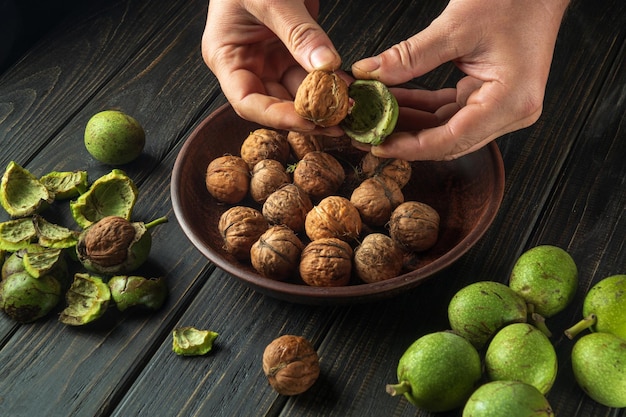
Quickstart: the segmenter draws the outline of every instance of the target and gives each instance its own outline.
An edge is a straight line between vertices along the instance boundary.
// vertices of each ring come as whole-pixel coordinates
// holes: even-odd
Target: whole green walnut
[[[137,120],[121,111],[115,110],[106,110],[93,115],[87,123],[84,134],[84,141],[87,151],[96,159],[101,162],[113,165],[120,165],[128,163],[137,158],[141,153],[145,145],[145,133],[143,128]]]
[[[15,273],[0,281],[0,308],[10,317],[20,323],[26,323],[34,321],[46,315],[55,308],[61,299],[61,283],[51,275],[46,275],[36,278],[25,271]]]

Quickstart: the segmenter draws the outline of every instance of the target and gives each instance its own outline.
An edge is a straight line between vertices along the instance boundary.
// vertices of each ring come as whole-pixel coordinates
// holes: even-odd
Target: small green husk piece
[[[77,244],[79,233],[64,227],[49,222],[42,217],[37,215],[33,216],[33,225],[34,223],[39,245],[50,248],[60,249],[71,248]]]
[[[33,242],[36,237],[36,230],[31,217],[26,217],[24,218],[10,220],[0,223],[0,249],[3,250],[14,252],[27,247]]]
[[[189,326],[174,329],[172,334],[173,338],[173,350],[176,354],[184,356],[197,356],[206,354],[212,350],[214,340],[218,337],[218,333],[208,330],[200,330]]]
[[[55,200],[74,198],[87,191],[88,187],[88,175],[86,171],[64,171],[60,172],[54,171],[45,175],[40,178],[41,183],[54,195]]]
[[[128,177],[124,171],[117,169],[113,169],[110,173],[98,178],[85,193],[81,194],[75,201],[70,201],[70,207],[72,215],[78,225],[84,229],[95,223],[105,217],[110,216],[118,216],[130,220],[132,212],[138,196],[138,189],[132,180]]]
[[[76,273],[72,284],[66,294],[67,307],[61,313],[59,317],[59,321],[67,325],[76,326],[84,325],[93,321],[101,317],[107,309],[111,298],[111,293],[108,286],[101,277],[84,273]]]
[[[36,245],[32,245],[24,252],[23,261],[25,270],[34,277],[38,278],[48,273],[63,260],[62,256],[63,254],[62,249],[56,249],[46,248]]]
[[[124,311],[132,307],[142,307],[151,310],[157,310],[162,306],[167,296],[167,288],[166,281],[162,278],[147,278],[139,276],[132,276],[118,275],[111,278],[108,283],[114,301],[119,311]]]
[[[23,167],[11,160],[2,177],[0,187],[0,203],[11,217],[16,218],[29,216],[38,212],[45,208],[54,200],[54,196],[40,180]]]
[[[386,138],[394,131],[399,115],[399,106],[396,99],[386,86],[382,82],[375,80],[356,80],[349,86],[348,93],[354,103],[348,115],[340,124],[347,136],[357,141],[375,146],[382,144]]]

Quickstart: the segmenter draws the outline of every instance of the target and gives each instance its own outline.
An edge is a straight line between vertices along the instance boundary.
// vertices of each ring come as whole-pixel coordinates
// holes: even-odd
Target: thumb
[[[308,72],[315,70],[337,70],[341,64],[341,59],[330,39],[324,31],[317,23],[306,8],[304,2],[298,1],[285,1],[283,2],[272,2],[273,6],[270,12],[261,14],[263,23],[278,36],[298,63]]]
[[[388,85],[395,85],[403,83],[420,76],[434,69],[440,65],[456,58],[456,51],[449,40],[450,35],[440,29],[435,22],[419,33],[395,45],[376,56],[363,59],[354,63],[351,70],[356,79],[376,79]]]

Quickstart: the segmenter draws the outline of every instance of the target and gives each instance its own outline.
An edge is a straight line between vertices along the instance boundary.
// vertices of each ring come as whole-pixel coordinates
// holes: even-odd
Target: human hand
[[[411,160],[440,160],[453,159],[476,150],[498,137],[533,124],[540,116],[548,76],[560,24],[569,0],[491,0],[451,0],[445,10],[426,29],[376,56],[364,59],[353,64],[352,71],[356,78],[377,79],[388,85],[400,84],[422,75],[443,63],[453,61],[466,76],[459,81],[456,88],[432,92],[423,91],[394,90],[401,107],[399,132],[389,136],[382,145],[370,148],[372,153],[381,157],[394,157]]]
[[[209,4],[206,25],[202,40],[202,52],[204,60],[217,78],[226,97],[240,116],[268,127],[338,136],[343,133],[339,127],[320,128],[296,114],[292,99],[298,87],[308,72],[317,69],[336,70],[341,66],[341,60],[331,41],[315,20],[319,7],[318,0],[284,0],[279,2],[267,0],[244,1],[240,0],[211,0]]]

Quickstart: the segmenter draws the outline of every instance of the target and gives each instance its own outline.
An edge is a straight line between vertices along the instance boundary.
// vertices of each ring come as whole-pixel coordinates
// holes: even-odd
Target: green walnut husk
[[[54,196],[54,200],[61,200],[70,198],[74,198],[87,191],[88,187],[88,175],[86,171],[65,171],[61,172],[53,171],[41,177],[40,181]]]
[[[347,117],[342,121],[340,125],[348,136],[356,141],[376,146],[382,144],[386,138],[392,133],[397,123],[399,112],[399,106],[396,99],[386,86],[382,82],[375,80],[356,80],[349,86],[348,93],[354,103]]]
[[[119,311],[124,311],[131,308],[139,307],[151,310],[157,310],[162,306],[167,296],[167,286],[164,278],[147,278],[139,276],[132,276],[118,275],[111,278],[108,283],[112,297]]]
[[[89,227],[80,234],[76,249],[77,258],[86,269],[93,272],[109,275],[126,274],[132,272],[138,268],[147,260],[151,248],[152,240],[149,228],[167,222],[166,216],[159,218],[149,223],[137,222],[131,222],[119,216],[108,216]]]
[[[106,311],[111,299],[111,293],[108,285],[103,281],[102,277],[85,273],[76,273],[72,284],[66,294],[67,307],[61,313],[59,317],[59,321],[65,324],[73,326],[80,326],[94,321],[102,316]]]
[[[172,349],[176,354],[186,356],[197,356],[206,354],[212,350],[214,340],[218,337],[218,333],[208,330],[202,330],[191,327],[183,327],[174,329],[172,334],[173,338],[173,342]]]
[[[98,178],[85,193],[81,194],[76,200],[70,202],[70,208],[73,218],[82,229],[86,228],[107,216],[118,216],[129,220],[138,196],[138,189],[132,180],[128,177],[124,171],[117,169],[113,169],[110,173]]]
[[[32,220],[38,240],[39,245],[50,248],[63,249],[70,248],[76,245],[80,233],[47,221],[42,216],[35,215]]]
[[[62,292],[61,283],[51,275],[44,275],[36,278],[25,271],[12,273],[0,282],[0,308],[10,317],[16,321],[22,323],[29,323],[45,316],[57,306],[61,299]]]
[[[31,217],[27,217],[23,218],[10,220],[0,223],[0,249],[11,252],[14,252],[27,247],[36,239],[37,233]]]
[[[46,208],[54,201],[54,196],[42,182],[27,170],[12,160],[8,165],[2,177],[0,185],[0,203],[11,217],[16,218],[29,216]]]

